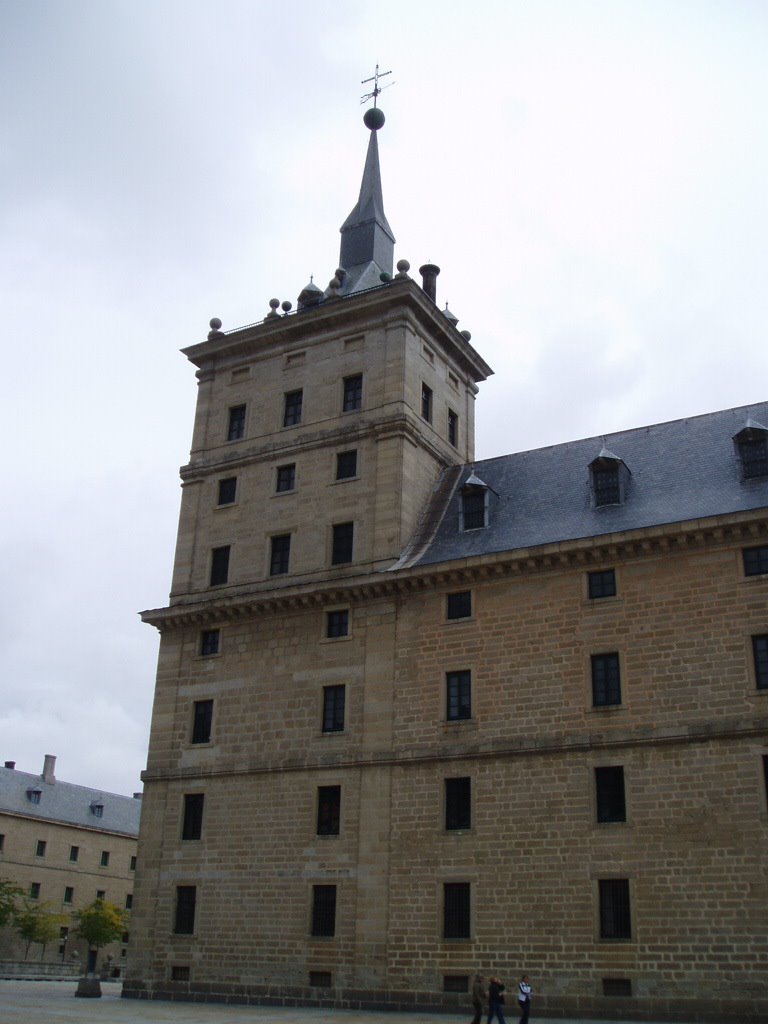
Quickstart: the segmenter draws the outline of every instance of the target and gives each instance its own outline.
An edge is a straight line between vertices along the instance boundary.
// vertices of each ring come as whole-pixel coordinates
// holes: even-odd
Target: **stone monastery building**
[[[162,634],[141,828],[126,996],[467,1010],[473,972],[499,975],[510,988],[524,971],[531,976],[537,1013],[748,1022],[768,1017],[768,402],[483,461],[474,458],[474,399],[491,369],[435,298],[436,266],[422,266],[417,284],[404,260],[393,267],[394,238],[383,211],[377,137],[384,116],[376,108],[364,118],[371,132],[359,200],[342,228],[340,266],[325,292],[312,283],[302,291],[295,314],[277,303],[259,324],[225,332],[214,319],[208,339],[183,350],[197,369],[198,399],[190,460],[181,472],[184,489],[169,606],[142,614]]]

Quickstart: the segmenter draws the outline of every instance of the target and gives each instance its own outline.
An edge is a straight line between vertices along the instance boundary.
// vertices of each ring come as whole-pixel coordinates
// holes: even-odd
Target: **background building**
[[[8,760],[0,771],[0,877],[19,886],[30,903],[66,917],[100,897],[124,909],[131,910],[141,803],[140,793],[131,798],[59,781],[54,777],[56,757],[46,754],[40,776],[16,770],[15,763]],[[85,967],[87,950],[85,944],[71,933],[74,925],[66,922],[61,928],[59,941],[43,949],[33,944],[28,959],[40,963],[70,962],[76,952],[78,961]],[[0,930],[0,960],[24,960],[25,944],[10,926]],[[127,931],[122,941],[101,949],[100,962],[111,956],[114,974],[122,974],[130,936]]]
[[[491,372],[451,313],[436,305],[437,266],[425,265],[417,286],[403,260],[393,269],[393,236],[383,212],[376,133],[384,118],[369,111],[370,141],[359,201],[342,228],[340,267],[325,291],[310,282],[294,316],[274,300],[264,322],[224,334],[215,319],[207,340],[184,351],[197,368],[199,391],[190,463],[182,469],[183,491],[173,583],[168,607],[143,613],[162,635],[145,792],[132,958],[124,994],[423,1007],[464,1005],[471,973],[532,976],[539,1012],[758,1020],[768,1012],[766,886],[768,815],[768,403],[474,463],[474,403],[478,386]]]

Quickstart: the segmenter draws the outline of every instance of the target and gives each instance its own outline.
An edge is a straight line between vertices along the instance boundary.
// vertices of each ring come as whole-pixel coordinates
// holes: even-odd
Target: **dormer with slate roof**
[[[740,466],[742,480],[748,480],[768,476],[768,428],[749,417],[743,428],[735,435],[733,439]]]
[[[626,498],[629,481],[631,474],[628,468],[622,459],[603,447],[597,457],[589,464],[591,499],[593,507],[599,507],[622,504]]]

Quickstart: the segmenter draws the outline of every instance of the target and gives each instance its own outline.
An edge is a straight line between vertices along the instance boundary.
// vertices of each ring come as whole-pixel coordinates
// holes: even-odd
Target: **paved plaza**
[[[0,980],[0,1024],[90,1024],[167,1024],[172,1021],[181,1024],[291,1024],[426,1024],[466,1024],[471,1016],[469,1006],[466,1014],[458,1016],[426,1013],[394,1013],[303,1008],[250,1007],[152,1001],[122,1000],[120,984],[102,984],[103,998],[90,1000],[75,997],[76,982],[12,981]],[[532,1024],[576,1024],[575,1021],[547,1020],[532,1015]],[[515,1024],[518,1014],[510,1008],[508,1024]],[[581,1021],[577,1024],[612,1024],[607,1021]]]

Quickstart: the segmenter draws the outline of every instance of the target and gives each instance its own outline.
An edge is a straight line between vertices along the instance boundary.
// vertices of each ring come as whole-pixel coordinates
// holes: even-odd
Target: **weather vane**
[[[361,104],[373,98],[374,104],[374,108],[376,108],[378,95],[386,88],[396,83],[392,82],[382,87],[379,86],[379,79],[391,74],[391,70],[380,73],[378,63],[375,68],[374,76],[369,77],[368,79],[362,80],[361,84],[367,84],[374,81],[374,87],[372,91],[362,96],[360,100]]]

